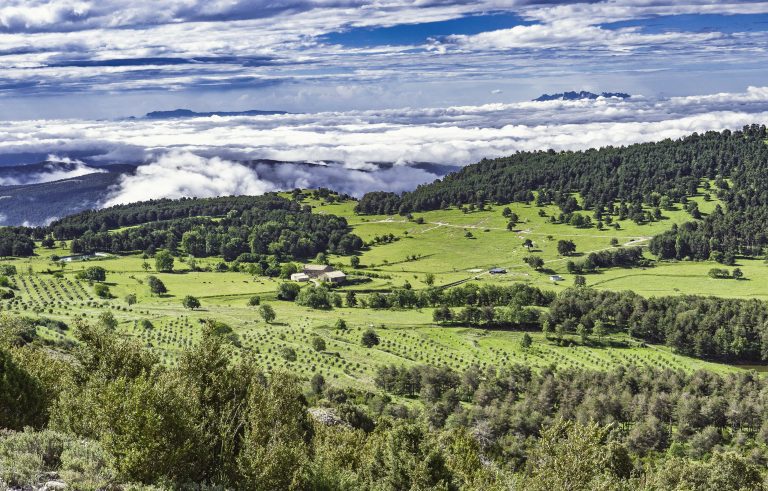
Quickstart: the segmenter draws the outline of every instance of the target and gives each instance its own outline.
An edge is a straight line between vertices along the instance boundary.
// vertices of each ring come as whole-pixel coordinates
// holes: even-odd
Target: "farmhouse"
[[[564,279],[562,276],[558,275],[551,275],[550,278],[551,281],[556,282],[563,281]]]
[[[306,274],[302,272],[303,273],[295,273],[290,276],[291,281],[298,282],[305,282],[309,281],[310,277]]]
[[[340,271],[331,271],[323,274],[320,278],[322,281],[332,283],[343,283],[346,279],[346,274]]]
[[[327,265],[305,264],[303,268],[303,273],[307,275],[310,278],[320,278],[324,274],[328,272],[334,271],[334,267]]]
[[[489,270],[490,275],[491,274],[506,274],[507,272],[507,270],[503,268],[496,267]]]

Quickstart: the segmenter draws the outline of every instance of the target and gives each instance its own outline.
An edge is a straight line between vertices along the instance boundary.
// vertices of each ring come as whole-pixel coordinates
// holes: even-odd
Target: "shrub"
[[[380,340],[376,332],[372,329],[367,329],[362,335],[361,339],[361,343],[365,348],[370,348],[379,344]]]

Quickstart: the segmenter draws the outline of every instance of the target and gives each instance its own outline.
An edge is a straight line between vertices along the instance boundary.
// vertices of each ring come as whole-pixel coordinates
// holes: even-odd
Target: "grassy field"
[[[439,327],[432,323],[432,310],[384,311],[356,308],[314,310],[274,299],[280,280],[233,272],[193,272],[177,257],[175,273],[158,273],[142,268],[145,259],[137,255],[68,263],[64,268],[50,257],[68,255],[67,249],[38,249],[38,257],[1,261],[17,265],[16,300],[1,303],[4,312],[63,320],[72,326],[74,319],[94,320],[107,309],[119,320],[119,330],[158,352],[169,365],[175,363],[180,351],[198,341],[202,319],[214,318],[232,326],[238,346],[236,356],[253,356],[267,369],[286,366],[306,378],[318,372],[339,384],[372,388],[376,367],[391,363],[409,365],[426,363],[461,368],[474,364],[485,366],[519,362],[538,367],[553,365],[603,369],[619,365],[637,364],[688,370],[706,368],[720,372],[742,369],[678,356],[664,347],[645,346],[620,333],[613,333],[601,345],[581,346],[574,337],[572,346],[560,346],[534,331],[532,348],[520,348],[521,332]],[[342,287],[355,290],[384,290],[410,282],[414,288],[424,288],[427,274],[434,274],[437,286],[465,280],[481,283],[525,282],[539,287],[560,290],[572,284],[573,278],[565,270],[565,259],[557,254],[556,241],[565,237],[574,241],[580,254],[610,248],[613,237],[621,244],[645,245],[651,236],[691,218],[683,210],[667,211],[663,220],[645,225],[622,221],[618,230],[581,229],[549,222],[549,216],[558,210],[547,206],[543,218],[536,206],[510,205],[521,221],[516,231],[508,231],[501,207],[467,213],[454,209],[415,214],[412,221],[400,216],[355,216],[352,202],[327,204],[307,199],[316,212],[343,215],[366,242],[392,233],[398,240],[374,246],[360,254],[360,271],[381,276],[361,285]],[[726,296],[768,298],[768,266],[755,260],[739,262],[746,280],[713,280],[706,274],[713,264],[685,262],[660,264],[646,269],[611,269],[587,276],[589,286],[614,290],[630,289],[645,295],[669,295],[690,293]],[[77,272],[96,263],[108,270],[107,283],[114,297],[109,300],[97,299],[92,285],[76,278]],[[278,318],[271,324],[265,323],[247,300],[255,294],[275,308]],[[145,281],[153,273],[168,286],[169,296],[152,296]],[[375,328],[383,342],[370,350],[360,345],[361,333],[369,327]],[[539,254],[545,261],[546,272],[536,272],[522,261],[529,254]],[[58,340],[71,339],[71,332],[41,327],[41,336]],[[193,311],[184,309],[180,301],[186,294],[200,298],[203,308]],[[311,340],[315,335],[324,338],[328,348],[323,352],[313,351]],[[349,257],[331,257],[331,261],[350,272]],[[288,346],[298,355],[295,362],[286,361],[280,352]],[[709,212],[716,203],[697,196],[702,212]],[[488,269],[497,265],[508,269],[508,275],[489,275]],[[566,280],[556,285],[548,279],[551,271],[562,275]],[[333,327],[340,318],[346,321],[350,329],[341,332]],[[129,307],[125,300],[127,294],[136,294],[138,303]],[[531,253],[522,244],[527,237],[535,243]],[[199,265],[216,264],[218,259],[197,260]],[[148,319],[154,327],[146,329],[140,324]]]

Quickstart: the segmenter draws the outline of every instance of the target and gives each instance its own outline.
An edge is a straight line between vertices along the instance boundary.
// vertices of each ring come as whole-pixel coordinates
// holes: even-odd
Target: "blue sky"
[[[295,112],[340,111],[412,107],[439,107],[525,101],[542,94],[568,90],[621,91],[653,97],[743,91],[749,86],[764,86],[768,69],[768,2],[725,0],[615,0],[607,2],[512,0],[256,0],[166,0],[161,3],[145,0],[5,0],[0,5],[0,119],[57,118],[114,118],[179,107],[206,110],[279,109]]]

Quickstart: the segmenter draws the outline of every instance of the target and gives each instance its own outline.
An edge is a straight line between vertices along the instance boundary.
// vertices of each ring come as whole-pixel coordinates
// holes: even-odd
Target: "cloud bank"
[[[171,120],[131,120],[109,121],[60,120],[8,122],[0,136],[0,161],[12,159],[14,155],[36,156],[55,152],[60,160],[77,157],[81,160],[68,163],[67,174],[91,172],[93,164],[128,163],[142,164],[134,175],[125,175],[104,202],[110,204],[165,197],[259,194],[269,191],[299,187],[328,187],[357,196],[372,190],[404,191],[438,178],[449,169],[524,150],[573,150],[676,138],[695,132],[739,128],[747,124],[768,122],[768,87],[751,87],[742,92],[659,99],[636,96],[625,100],[617,99],[535,102],[437,108],[409,108],[375,111],[357,111],[259,116],[207,117]],[[51,172],[33,179],[47,179],[60,176]]]
[[[9,171],[0,167],[0,186],[12,186],[44,183],[79,177],[89,174],[107,172],[106,170],[88,166],[84,162],[66,157],[62,157],[54,155],[49,155],[46,163],[36,166],[34,170],[30,172],[25,169],[14,168]]]

